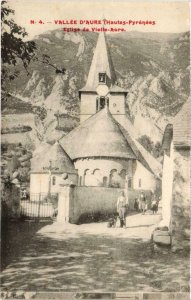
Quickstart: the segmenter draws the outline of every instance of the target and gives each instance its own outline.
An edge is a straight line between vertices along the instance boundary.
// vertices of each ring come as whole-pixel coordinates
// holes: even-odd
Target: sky
[[[33,37],[49,30],[66,27],[65,25],[55,25],[53,20],[68,20],[73,19],[78,20],[99,20],[103,18],[111,20],[155,21],[157,25],[126,25],[124,28],[128,31],[159,32],[164,32],[175,33],[189,31],[189,1],[183,1],[176,2],[172,1],[149,1],[145,2],[141,1],[103,0],[102,1],[66,0],[12,0],[8,2],[10,7],[15,10],[15,14],[14,18],[17,24],[18,24],[25,28],[29,35],[30,40]],[[34,20],[37,24],[30,24],[30,20]],[[41,19],[46,24],[38,24]],[[69,28],[75,25],[68,25]],[[123,27],[118,25],[120,28]]]

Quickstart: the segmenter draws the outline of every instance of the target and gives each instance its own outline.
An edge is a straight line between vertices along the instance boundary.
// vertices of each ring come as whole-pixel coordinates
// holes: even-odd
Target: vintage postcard
[[[189,1],[133,1],[111,0],[100,1],[50,0],[16,0],[12,1],[1,1],[1,126],[1,299],[79,299],[188,300],[190,296],[190,218],[189,214],[190,202],[190,119],[190,54]]]

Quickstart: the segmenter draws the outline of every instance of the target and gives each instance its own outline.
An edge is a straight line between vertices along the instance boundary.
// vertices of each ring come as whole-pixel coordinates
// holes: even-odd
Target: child
[[[151,209],[154,215],[155,214],[156,214],[158,210],[158,204],[156,199],[155,197],[152,201],[151,205]]]

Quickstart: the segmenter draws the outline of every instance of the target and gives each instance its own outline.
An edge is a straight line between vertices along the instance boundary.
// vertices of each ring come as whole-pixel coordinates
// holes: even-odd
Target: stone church
[[[79,90],[79,97],[81,102],[80,115],[80,125],[72,130],[53,145],[46,145],[36,150],[32,160],[31,181],[30,185],[31,193],[55,193],[59,191],[60,183],[72,183],[77,186],[114,188],[122,188],[126,187],[130,190],[146,190],[155,191],[159,184],[162,171],[161,164],[149,153],[145,149],[137,140],[136,134],[132,124],[127,115],[128,92],[122,88],[118,86],[115,72],[105,34],[102,31],[99,35],[89,72],[86,84],[83,88]]]

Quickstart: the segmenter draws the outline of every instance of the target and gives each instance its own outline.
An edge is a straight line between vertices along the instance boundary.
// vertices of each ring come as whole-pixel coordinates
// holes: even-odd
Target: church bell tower
[[[109,49],[107,42],[105,33],[101,32],[98,37],[97,44],[94,53],[87,80],[86,84],[79,92],[79,96],[81,101],[80,116],[80,121],[81,123],[100,110],[107,106],[114,117],[117,121],[125,116],[127,91],[118,86],[116,80],[116,76],[114,68]]]

